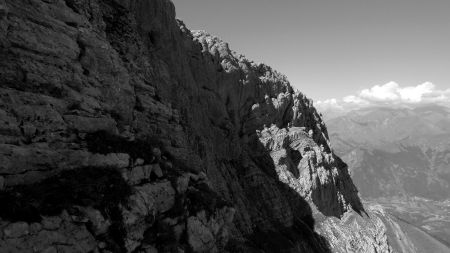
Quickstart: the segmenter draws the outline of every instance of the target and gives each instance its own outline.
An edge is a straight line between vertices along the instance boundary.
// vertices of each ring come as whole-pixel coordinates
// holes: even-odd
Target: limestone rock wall
[[[175,19],[175,7],[167,0],[0,0],[0,7],[0,245],[0,251],[23,252],[36,250],[51,252],[332,252],[327,238],[316,232],[317,228],[326,217],[340,218],[347,212],[365,213],[343,162],[331,152],[325,125],[309,99],[294,90],[284,76],[265,65],[252,62],[232,51],[227,43],[202,31],[191,32],[182,22]]]

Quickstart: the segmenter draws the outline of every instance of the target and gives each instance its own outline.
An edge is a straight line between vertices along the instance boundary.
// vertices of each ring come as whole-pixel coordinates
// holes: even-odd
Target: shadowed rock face
[[[77,252],[103,251],[122,252],[258,252],[322,252],[341,251],[314,230],[331,215],[336,221],[324,227],[323,232],[341,226],[338,219],[348,212],[363,213],[363,209],[345,164],[331,152],[326,127],[308,98],[292,89],[285,77],[264,64],[256,64],[230,50],[228,44],[204,32],[190,32],[181,21],[176,21],[173,3],[165,0],[47,0],[5,1],[0,2],[0,201],[0,251],[24,251],[34,248],[38,250]],[[385,239],[376,240],[367,233],[366,245],[377,244],[389,248]],[[344,234],[346,239],[342,243],[356,243],[361,234]],[[120,199],[107,198],[109,186],[112,192],[121,192]],[[63,191],[64,186],[75,188]]]

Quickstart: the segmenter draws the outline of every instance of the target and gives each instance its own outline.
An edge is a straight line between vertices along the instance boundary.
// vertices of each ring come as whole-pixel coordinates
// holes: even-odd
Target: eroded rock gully
[[[357,216],[360,223],[382,232],[382,225],[372,221],[366,215],[344,163],[331,152],[325,125],[309,99],[292,88],[286,78],[266,65],[257,64],[230,50],[228,44],[202,31],[190,31],[182,22],[175,19],[175,7],[168,0],[0,0],[0,252],[320,252],[349,251],[363,239],[365,243],[361,249],[366,252],[379,252],[381,246],[388,251],[387,239],[377,233],[354,231],[339,217]]]

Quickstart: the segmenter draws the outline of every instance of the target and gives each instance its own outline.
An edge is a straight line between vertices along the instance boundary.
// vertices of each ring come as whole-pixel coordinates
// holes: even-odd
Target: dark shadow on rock
[[[346,169],[340,171],[342,172],[344,177],[346,177],[350,179],[346,187],[348,187],[350,192],[354,192],[355,193],[353,197],[355,198],[349,200],[349,196],[344,195],[344,198],[347,203],[350,203],[352,210],[359,214],[361,216],[365,215],[368,216],[368,214],[365,210],[361,200],[358,194],[358,190],[351,177],[348,171],[348,165],[338,156],[334,154],[334,158],[336,162],[338,165],[337,166],[341,168],[345,168]]]
[[[103,216],[109,219],[111,222],[108,232],[104,239],[108,244],[109,249],[115,252],[122,252],[124,248],[125,229],[123,227],[122,214],[118,205],[126,205],[128,198],[131,193],[131,189],[122,177],[119,170],[112,168],[86,167],[74,170],[66,171],[35,184],[16,186],[0,193],[0,215],[1,219],[13,222],[24,221],[31,223],[41,221],[43,216],[56,216],[61,214],[65,210],[71,215],[77,216],[78,212],[76,206],[87,207],[92,207],[101,211]]]
[[[250,237],[254,247],[262,250],[265,252],[303,252],[332,253],[327,240],[322,236],[313,231],[310,227],[301,220],[294,220],[294,225],[291,227],[286,227],[276,231],[263,231],[257,228],[255,231]]]
[[[239,175],[243,180],[240,183],[244,188],[246,196],[253,206],[256,207],[261,222],[255,222],[255,226],[252,234],[246,236],[246,242],[238,242],[232,239],[226,248],[231,252],[307,252],[332,253],[327,239],[314,231],[315,222],[310,204],[298,193],[283,182],[279,181],[273,161],[268,152],[252,153],[251,158],[257,168],[253,168],[249,170],[259,170],[260,181],[266,184],[256,187],[246,173],[250,173],[255,174],[255,172],[248,172],[249,168],[242,167],[240,164],[236,164]],[[285,214],[292,217],[287,219],[291,221],[289,226],[283,225],[281,221]],[[259,142],[252,145],[259,145],[258,150],[264,150]],[[272,203],[280,203],[281,206],[274,207]],[[269,199],[272,197],[277,199]],[[272,194],[268,191],[273,191]]]

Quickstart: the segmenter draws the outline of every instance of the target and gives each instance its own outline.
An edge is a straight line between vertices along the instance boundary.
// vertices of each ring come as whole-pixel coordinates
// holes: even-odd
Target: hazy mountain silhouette
[[[380,204],[392,214],[424,230],[445,243],[450,243],[450,216],[448,208],[448,201],[450,197],[450,109],[439,105],[424,105],[415,107],[400,107],[396,108],[374,107],[351,111],[344,115],[328,120],[327,125],[334,151],[341,156],[348,165],[352,177],[363,199]]]

